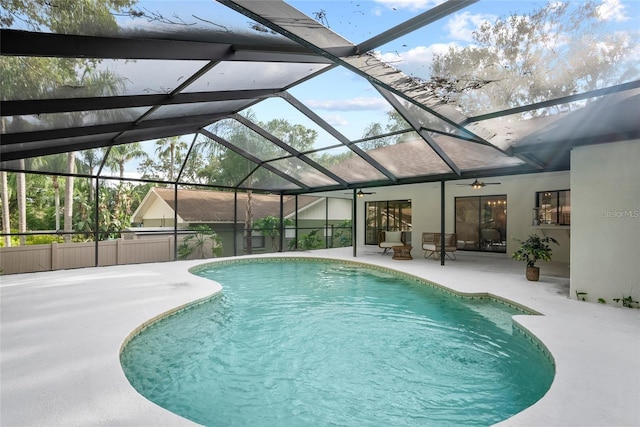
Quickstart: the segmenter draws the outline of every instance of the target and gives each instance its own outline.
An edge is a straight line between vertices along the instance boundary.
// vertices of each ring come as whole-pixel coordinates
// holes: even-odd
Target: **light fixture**
[[[361,189],[355,193],[355,195],[360,198],[361,198],[365,196],[366,195],[377,194],[374,192],[365,192]],[[348,192],[350,193],[344,193],[347,194],[352,194],[354,193]]]
[[[469,186],[473,188],[474,189],[480,189],[487,185],[498,185],[502,183],[498,182],[493,183],[495,182],[486,183],[488,182],[479,181],[478,179],[474,179],[473,183],[467,184],[457,184],[455,185],[464,186]]]

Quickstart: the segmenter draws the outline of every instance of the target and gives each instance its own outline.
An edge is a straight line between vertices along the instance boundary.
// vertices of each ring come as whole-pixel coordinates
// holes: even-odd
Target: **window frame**
[[[380,231],[402,231],[407,233],[407,244],[412,243],[410,242],[412,227],[412,217],[411,213],[412,203],[411,199],[399,199],[395,200],[364,201],[365,245],[378,245],[378,235]],[[377,214],[375,223],[373,227],[369,226],[370,219],[369,215],[372,203],[374,210],[383,210],[386,214],[382,222],[383,217]],[[396,219],[391,219],[391,209],[397,210],[398,214]],[[384,207],[380,208],[383,203]],[[381,222],[377,221],[380,218]]]
[[[547,225],[556,226],[571,226],[571,189],[561,189],[559,190],[555,190],[537,191],[535,197],[535,204],[537,212],[537,216],[538,224],[543,226]],[[549,197],[549,207],[545,208],[546,203],[542,203],[543,197]],[[543,209],[548,209],[549,212],[543,212]],[[565,203],[561,204],[562,199]],[[555,213],[551,212],[555,209]]]

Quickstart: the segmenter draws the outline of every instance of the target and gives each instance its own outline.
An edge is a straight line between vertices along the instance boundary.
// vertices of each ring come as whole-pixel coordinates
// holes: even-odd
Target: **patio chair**
[[[425,252],[425,258],[434,257],[434,259],[438,259],[441,252],[441,233],[423,232],[422,235],[422,248]],[[457,249],[457,235],[454,233],[445,233],[445,243],[444,250],[446,256],[453,260],[456,260],[455,252]]]
[[[379,235],[378,244],[379,247],[384,249],[383,256],[387,251],[395,246],[406,246],[406,238],[405,234],[401,231],[380,231]]]

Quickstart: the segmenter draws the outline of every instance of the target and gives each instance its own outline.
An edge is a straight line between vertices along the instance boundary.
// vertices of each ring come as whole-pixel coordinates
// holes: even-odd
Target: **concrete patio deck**
[[[186,270],[207,261],[182,261],[171,263],[145,264],[0,276],[1,307],[0,426],[177,426],[194,424],[153,404],[137,393],[128,382],[119,363],[120,347],[136,328],[167,311],[218,291],[217,283],[190,274]],[[498,425],[504,426],[640,426],[640,310],[622,308],[610,302],[606,305],[570,300],[567,265],[543,264],[540,283],[527,282],[524,276],[524,264],[498,254],[458,253],[458,261],[448,261],[444,267],[437,261],[425,259],[414,249],[414,260],[398,261],[372,247],[358,248],[358,258],[353,258],[351,248],[280,254],[284,256],[316,256],[351,260],[397,269],[429,280],[456,291],[470,293],[492,293],[540,312],[544,316],[516,316],[515,320],[541,340],[555,359],[556,375],[548,393],[533,406]]]

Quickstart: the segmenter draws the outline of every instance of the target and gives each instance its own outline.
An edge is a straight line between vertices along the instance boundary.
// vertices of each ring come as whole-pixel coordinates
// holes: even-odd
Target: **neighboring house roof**
[[[413,139],[365,151],[368,155],[378,162],[384,165],[391,173],[400,178],[407,178],[424,174],[445,174],[451,171],[446,164],[429,146],[423,139]],[[506,167],[519,165],[524,162],[517,158],[508,156],[492,148],[487,146],[442,135],[433,136],[434,141],[445,150],[453,161],[460,166],[462,170],[479,169],[493,167]],[[349,180],[364,181],[374,181],[382,178],[381,174],[369,166],[366,162],[355,154],[343,161],[328,168],[334,173]]]
[[[234,221],[234,192],[187,189],[179,189],[178,194],[178,210],[179,222],[221,223]],[[132,217],[133,222],[142,222],[146,211],[159,199],[168,206],[171,210],[175,210],[174,193],[174,188],[154,187],[149,191]],[[262,194],[252,193],[252,210],[254,219],[262,218],[270,215],[278,217],[280,212],[280,195]],[[242,222],[246,220],[246,213],[247,193],[237,192],[238,204],[237,221]],[[285,217],[292,215],[295,210],[295,196],[283,196],[283,213]],[[322,198],[306,196],[298,196],[298,210],[320,201]]]

